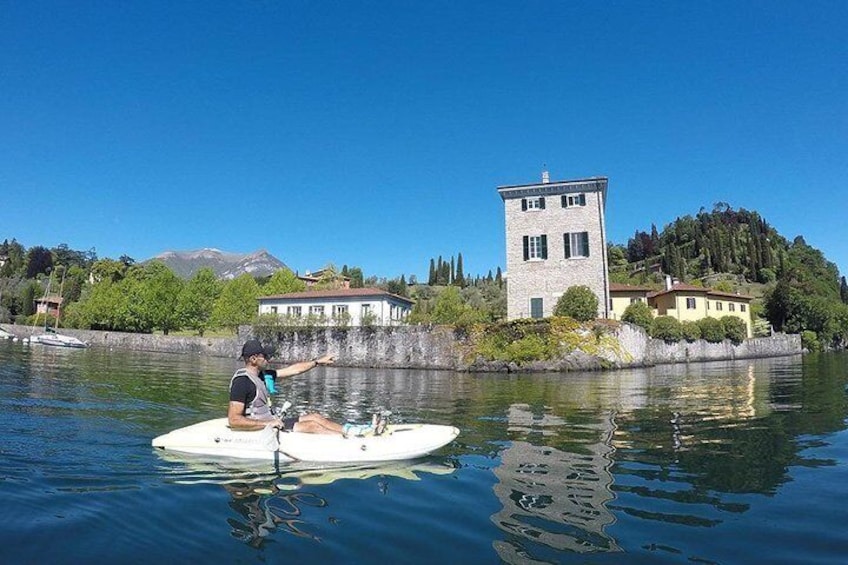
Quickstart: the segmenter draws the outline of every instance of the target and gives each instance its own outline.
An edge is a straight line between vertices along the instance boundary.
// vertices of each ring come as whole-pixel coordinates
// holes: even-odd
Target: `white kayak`
[[[452,442],[459,435],[459,430],[452,426],[425,424],[389,424],[381,435],[352,436],[330,435],[278,431],[270,427],[257,431],[236,431],[229,427],[227,418],[218,418],[181,428],[155,438],[152,442],[153,447],[179,452],[237,458],[273,460],[282,462],[295,461],[326,463],[350,463],[392,461],[418,458],[428,454]]]

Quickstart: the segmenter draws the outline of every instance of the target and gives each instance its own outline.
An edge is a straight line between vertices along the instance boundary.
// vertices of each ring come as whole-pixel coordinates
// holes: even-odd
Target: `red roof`
[[[650,293],[649,296],[651,298],[670,293],[680,293],[689,294],[693,293],[704,294],[749,301],[753,298],[745,295],[716,291],[708,288],[685,284],[678,283],[673,285],[670,290],[661,290]]]
[[[375,288],[343,288],[339,289],[318,290],[298,292],[283,294],[260,297],[259,300],[280,299],[305,299],[328,298],[335,298],[374,297],[391,297],[397,300],[403,301],[411,304],[413,301],[407,298],[393,294],[381,289]]]

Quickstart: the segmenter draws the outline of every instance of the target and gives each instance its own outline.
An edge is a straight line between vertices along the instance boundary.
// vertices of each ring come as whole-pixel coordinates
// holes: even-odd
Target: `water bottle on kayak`
[[[276,394],[275,383],[275,376],[276,376],[274,371],[265,371],[263,375],[265,384],[267,389],[270,394]]]

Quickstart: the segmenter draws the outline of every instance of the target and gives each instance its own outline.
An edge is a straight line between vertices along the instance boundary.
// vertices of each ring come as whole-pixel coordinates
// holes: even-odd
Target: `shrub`
[[[557,302],[554,312],[554,316],[567,316],[579,321],[588,321],[596,319],[598,315],[598,300],[595,294],[586,286],[582,285],[569,287]]]
[[[653,317],[651,309],[646,302],[639,300],[641,301],[632,302],[625,310],[622,316],[622,321],[631,323],[642,327],[646,332],[650,331],[651,325],[653,321]]]
[[[718,343],[724,340],[725,336],[725,331],[721,321],[715,318],[708,317],[702,319],[697,322],[701,330],[702,338],[711,343]]]
[[[507,345],[504,350],[504,359],[510,361],[518,362],[518,363],[547,358],[549,354],[545,340],[539,336],[530,334],[524,337]]]
[[[372,327],[376,325],[377,320],[377,316],[375,312],[369,310],[361,315],[360,320],[360,325],[364,327]]]
[[[739,344],[747,338],[747,327],[744,321],[737,317],[728,315],[721,318],[720,321],[723,327],[725,337],[731,340],[735,344]]]
[[[518,320],[499,324],[474,326],[472,330],[477,342],[476,351],[486,359],[519,363],[550,358],[557,353],[559,341],[551,330],[551,325],[547,321],[535,320]],[[563,324],[558,323],[556,328],[561,329]]]
[[[678,342],[682,337],[681,323],[676,319],[670,316],[659,316],[653,320],[651,327],[650,335],[654,338],[658,339],[662,339],[667,342]]]
[[[683,338],[688,342],[693,342],[702,338],[702,334],[700,326],[696,322],[692,321],[685,321],[681,323],[681,329]]]
[[[802,348],[803,347],[810,351],[821,351],[822,347],[817,335],[816,332],[809,330],[804,330],[801,333]]]

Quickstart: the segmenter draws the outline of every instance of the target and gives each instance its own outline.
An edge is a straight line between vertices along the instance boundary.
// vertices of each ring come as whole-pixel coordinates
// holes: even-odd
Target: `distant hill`
[[[186,279],[190,278],[200,269],[204,267],[210,267],[220,279],[232,279],[246,273],[256,277],[268,276],[281,269],[288,269],[287,265],[264,250],[260,250],[247,254],[228,253],[214,248],[205,248],[200,250],[188,251],[166,251],[152,258],[163,262],[177,275]]]

